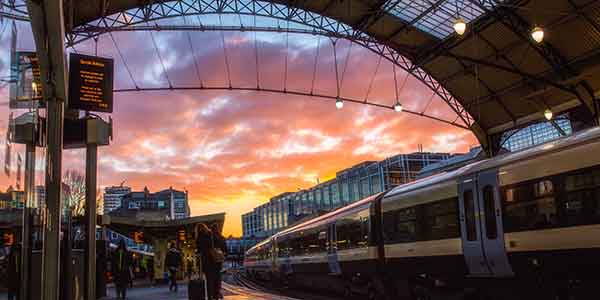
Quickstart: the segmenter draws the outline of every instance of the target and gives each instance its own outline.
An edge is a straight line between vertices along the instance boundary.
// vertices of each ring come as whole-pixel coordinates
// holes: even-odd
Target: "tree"
[[[65,174],[63,178],[63,199],[65,207],[71,211],[72,216],[81,216],[85,215],[85,200],[86,196],[85,177],[80,173],[74,170],[68,170]]]

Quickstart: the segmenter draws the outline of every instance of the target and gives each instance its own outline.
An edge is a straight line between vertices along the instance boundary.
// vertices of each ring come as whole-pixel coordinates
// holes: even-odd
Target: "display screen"
[[[103,112],[112,113],[113,109],[113,83],[114,73],[113,60],[111,59],[85,55],[72,53],[70,57],[69,86],[69,108],[87,111]]]

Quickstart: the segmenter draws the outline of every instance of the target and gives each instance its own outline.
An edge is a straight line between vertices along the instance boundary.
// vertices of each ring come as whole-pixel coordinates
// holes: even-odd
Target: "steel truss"
[[[305,26],[311,29],[311,33],[315,34],[347,39],[383,57],[409,73],[428,87],[447,104],[457,115],[461,122],[472,130],[480,129],[476,121],[456,99],[438,82],[433,77],[392,48],[367,34],[335,20],[316,13],[280,4],[256,0],[176,0],[174,1],[142,4],[137,8],[106,16],[79,27],[74,28],[67,36],[67,45],[71,46],[98,36],[106,32],[121,30],[126,30],[125,28],[155,23],[160,20],[170,18],[201,15],[224,15],[229,14],[265,17]],[[268,31],[287,32],[299,31],[298,29],[276,27]],[[240,24],[239,30],[258,29]],[[459,123],[451,122],[456,125]]]
[[[247,91],[269,93],[284,94],[320,98],[334,100],[340,99],[346,102],[372,106],[385,109],[394,110],[394,106],[375,103],[353,98],[338,96],[340,97],[316,93],[305,92],[282,89],[275,89],[256,87],[241,87],[219,86],[203,86],[179,86],[150,88],[141,88],[119,89],[114,90],[115,93],[146,92],[169,91],[181,90],[188,91],[238,91],[243,92]],[[422,112],[418,112],[407,109],[403,109],[402,113],[407,113],[444,123],[463,129],[470,130],[468,126],[426,114]]]

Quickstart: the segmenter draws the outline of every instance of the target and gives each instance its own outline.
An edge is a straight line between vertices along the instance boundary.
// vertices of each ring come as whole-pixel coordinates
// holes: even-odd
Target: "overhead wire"
[[[200,73],[199,66],[195,53],[195,48],[194,50],[192,39],[190,34],[189,31],[186,31],[186,33],[188,41],[190,47],[196,73],[196,75],[200,83],[201,88],[203,85],[202,77],[201,77]],[[187,22],[185,16],[184,17],[184,22],[187,26]]]
[[[284,73],[284,89],[283,87],[284,92],[287,91],[287,79],[288,67],[288,63],[289,43],[289,20],[287,23],[288,30],[286,32],[286,50],[285,54]]]
[[[331,39],[334,57],[334,64],[336,79],[337,94],[335,95],[339,98],[340,96],[340,86],[339,77],[337,56],[337,52],[336,48],[337,40]]]
[[[226,44],[223,31],[220,31],[221,35],[222,42],[223,46],[224,58],[226,67],[226,71],[228,80],[229,87],[231,88],[232,86],[232,82],[230,73],[230,69],[228,56]],[[219,22],[221,26],[223,25],[222,22],[222,17],[220,13],[219,16]]]
[[[343,88],[343,84],[347,67],[348,65],[348,61],[350,60],[350,56],[352,51],[352,47],[354,43],[351,41],[348,42],[350,43],[349,47],[344,64],[343,70],[342,70],[340,86]]]
[[[313,75],[312,79],[310,95],[314,93],[314,87],[316,78],[317,66],[318,59],[320,50],[320,40],[321,36],[319,35],[317,35],[317,44],[315,57],[313,71]]]
[[[165,65],[159,50],[155,39],[153,34],[152,31],[150,31],[151,39],[153,43],[154,47],[160,62],[163,69],[163,71],[168,82],[170,88],[174,87],[173,86],[171,81],[168,75],[168,73]]]
[[[254,32],[254,37],[255,57],[255,61],[256,81],[256,85],[259,90],[260,88],[260,80],[259,63],[258,44],[257,36],[257,32],[255,30]],[[256,15],[254,15],[254,25],[256,28]]]
[[[115,47],[119,56],[123,62],[124,65],[126,70],[130,77],[130,78],[134,84],[135,88],[138,89],[139,89],[139,87],[133,75],[129,66],[126,61],[124,56],[113,36],[112,32],[108,31],[109,36]]]
[[[383,56],[379,55],[381,56],[378,56],[378,59],[374,73],[370,81],[364,101],[366,103],[370,94],[373,84],[379,69],[382,59]]]

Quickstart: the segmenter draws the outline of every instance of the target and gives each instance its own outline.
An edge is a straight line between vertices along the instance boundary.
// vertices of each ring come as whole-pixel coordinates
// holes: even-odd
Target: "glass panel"
[[[483,195],[483,200],[485,217],[486,231],[486,235],[488,239],[496,239],[498,233],[497,224],[497,220],[495,202],[494,187],[490,185],[486,185],[483,189],[482,193]]]
[[[466,190],[463,194],[463,198],[465,210],[465,218],[467,238],[468,241],[473,241],[477,239],[476,219],[475,212],[475,206],[473,194],[473,190]]]

